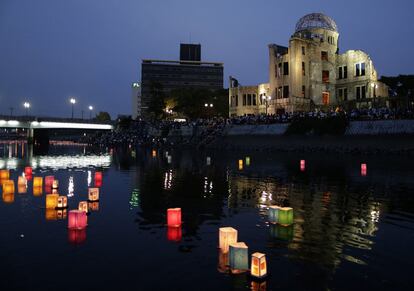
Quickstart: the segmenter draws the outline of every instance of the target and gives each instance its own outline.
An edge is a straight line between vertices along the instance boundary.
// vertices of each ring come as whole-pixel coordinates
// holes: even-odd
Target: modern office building
[[[342,54],[339,53],[339,33],[336,23],[329,17],[320,13],[313,13],[303,17],[297,22],[296,27],[287,47],[274,44],[269,44],[269,83],[257,86],[231,86],[229,93],[229,116],[236,116],[250,114],[270,114],[281,112],[307,111],[317,108],[325,109],[365,107],[370,107],[381,97],[388,97],[388,86],[378,81],[378,77],[372,61],[368,54],[360,50],[350,50]],[[234,85],[234,81],[229,84]]]
[[[186,88],[197,88],[215,90],[223,88],[223,63],[217,62],[207,62],[201,61],[201,45],[185,44],[181,44],[180,51],[180,60],[167,60],[143,59],[141,66],[141,78],[142,98],[141,111],[143,116],[147,116],[148,112],[148,107],[151,101],[151,88],[156,84],[160,85],[164,93],[167,97],[170,92],[175,89]]]
[[[135,119],[141,117],[141,87],[139,83],[135,82],[133,83],[132,84],[132,92],[131,96],[132,106],[132,118]]]

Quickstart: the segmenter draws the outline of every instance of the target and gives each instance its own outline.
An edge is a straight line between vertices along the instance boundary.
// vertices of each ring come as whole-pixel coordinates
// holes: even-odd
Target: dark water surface
[[[0,169],[11,168],[11,178],[16,181],[26,165],[33,166],[35,176],[54,175],[60,182],[59,194],[69,196],[69,209],[77,208],[79,201],[86,200],[88,185],[93,186],[94,171],[103,170],[103,181],[99,203],[88,217],[88,226],[85,232],[73,234],[68,229],[64,213],[45,211],[45,195],[34,196],[30,182],[26,194],[15,193],[13,197],[2,195],[3,200],[0,204],[0,290],[247,290],[253,287],[264,290],[414,290],[414,160],[400,157],[368,157],[354,156],[247,153],[207,153],[183,151],[172,151],[170,164],[164,151],[158,150],[154,158],[151,150],[114,149],[107,153],[93,154],[82,147],[52,147],[48,155],[36,156],[16,145],[11,146],[2,144],[0,148]],[[221,263],[218,248],[218,228],[222,226],[232,226],[238,230],[239,239],[248,245],[250,253],[258,251],[266,254],[269,276],[261,285],[255,284],[247,274],[229,275]],[[270,205],[281,205],[293,207],[295,224],[287,228],[271,225],[267,221],[266,208]],[[166,209],[170,207],[181,207],[183,212],[182,238],[179,231],[169,231],[166,225]],[[360,166],[363,161],[368,164],[367,176],[361,176]],[[306,171],[300,171],[300,159],[306,159]],[[244,160],[242,171],[238,168],[238,159]],[[211,156],[211,165],[206,164],[206,156]],[[250,166],[245,163],[246,155],[250,157]]]

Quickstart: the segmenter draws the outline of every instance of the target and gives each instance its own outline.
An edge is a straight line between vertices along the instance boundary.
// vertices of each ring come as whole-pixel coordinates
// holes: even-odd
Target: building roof
[[[317,28],[320,28],[335,31],[337,32],[338,30],[337,26],[334,20],[328,16],[324,14],[320,13],[312,13],[304,16],[298,21],[295,28],[295,32]]]

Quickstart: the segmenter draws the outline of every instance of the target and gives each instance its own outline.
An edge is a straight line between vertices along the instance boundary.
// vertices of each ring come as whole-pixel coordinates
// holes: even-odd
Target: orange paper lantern
[[[41,177],[34,177],[33,180],[33,188],[43,187],[43,178]]]
[[[98,201],[99,199],[99,188],[89,188],[88,191],[88,200],[91,201]]]
[[[18,186],[22,186],[26,187],[27,183],[27,181],[26,177],[23,176],[19,176],[18,179]]]
[[[84,211],[84,212],[88,213],[88,202],[86,201],[80,201],[78,206],[78,210],[80,211]]]
[[[267,266],[265,254],[257,252],[255,253],[253,253],[251,257],[251,275],[254,277],[258,278],[262,278],[266,276],[267,274]]]
[[[15,191],[15,187],[14,182],[13,180],[4,180],[2,183],[2,187],[3,193],[13,193],[14,195]]]
[[[14,193],[4,193],[3,191],[2,195],[2,199],[4,203],[10,204],[14,202]]]
[[[47,194],[46,197],[46,209],[55,209],[58,205],[58,201],[59,195],[57,194]]]
[[[181,225],[181,208],[170,208],[168,209],[167,210],[167,225],[171,227],[176,227]]]
[[[243,170],[243,160],[239,160],[238,163],[238,168],[239,170]]]
[[[42,188],[43,187],[33,187],[33,195],[36,196],[41,196],[43,191]]]
[[[10,176],[10,174],[9,170],[5,169],[1,169],[3,170],[0,170],[0,181],[9,180]]]

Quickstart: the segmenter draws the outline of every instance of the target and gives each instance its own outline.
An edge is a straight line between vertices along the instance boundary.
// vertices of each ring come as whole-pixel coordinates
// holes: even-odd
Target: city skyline
[[[69,98],[76,97],[75,116],[79,118],[83,109],[85,118],[89,117],[88,106],[94,106],[95,112],[108,111],[113,118],[118,114],[130,114],[131,82],[140,81],[140,60],[147,58],[179,60],[178,44],[182,42],[200,43],[202,47],[202,60],[224,62],[224,80],[230,75],[235,76],[243,86],[265,82],[268,74],[268,61],[267,44],[272,43],[286,45],[298,19],[307,13],[322,12],[333,18],[338,25],[340,34],[339,45],[340,53],[350,49],[361,49],[367,52],[375,62],[379,76],[386,75],[410,74],[413,62],[410,52],[411,40],[407,37],[413,29],[413,24],[406,21],[414,5],[409,1],[399,1],[398,5],[387,3],[348,1],[340,4],[327,1],[297,1],[293,4],[264,1],[229,1],[225,3],[218,1],[175,1],[171,3],[135,1],[123,1],[122,5],[114,1],[70,1],[38,1],[34,4],[27,0],[15,1],[5,0],[0,5],[0,94],[1,114],[9,114],[9,107],[14,107],[14,114],[25,115],[27,110],[23,107],[23,102],[31,102],[30,114],[70,117],[71,113]]]

